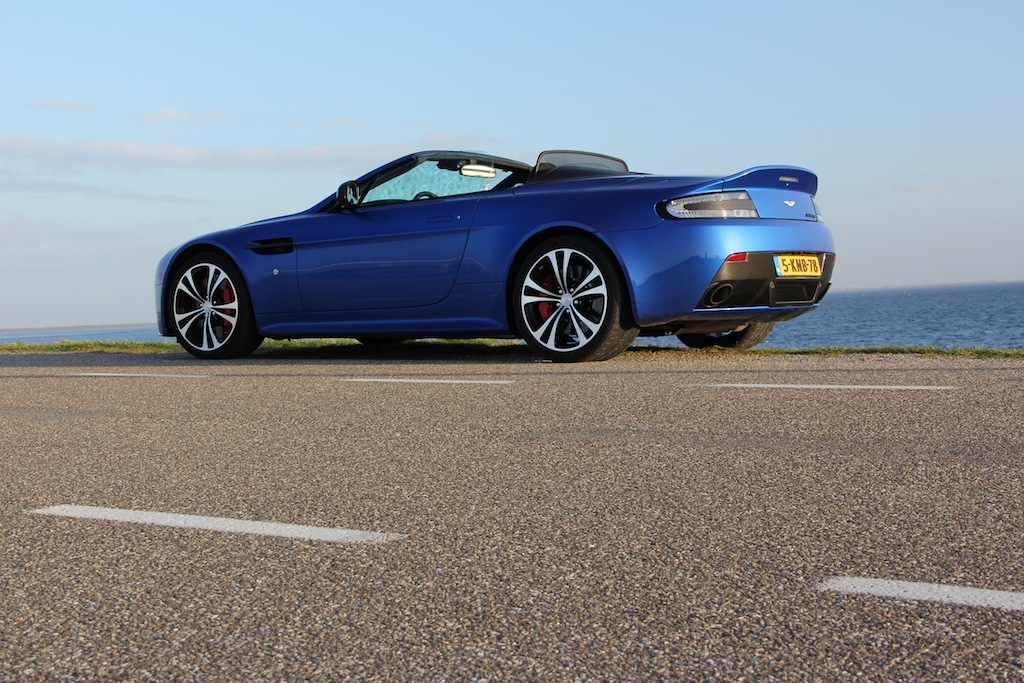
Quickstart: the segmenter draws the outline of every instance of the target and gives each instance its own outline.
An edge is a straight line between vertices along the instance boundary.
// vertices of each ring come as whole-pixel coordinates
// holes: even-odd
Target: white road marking
[[[908,600],[919,600],[961,605],[993,608],[1007,610],[1024,611],[1024,593],[963,587],[951,585],[912,582],[855,577],[834,577],[817,585],[818,590],[886,597]]]
[[[494,385],[505,385],[514,384],[514,380],[460,380],[438,379],[414,379],[392,378],[340,378],[340,381],[351,382],[374,383],[413,383],[436,384],[471,384]]]
[[[73,505],[60,505],[31,511],[35,514],[111,521],[205,530],[323,541],[341,543],[380,543],[405,538],[403,534],[373,532],[339,528],[318,527],[202,516]]]
[[[120,377],[143,378],[210,378],[209,374],[170,374],[148,373],[104,373],[98,372],[96,373],[80,373],[72,374],[73,377]]]
[[[918,390],[945,391],[958,390],[960,387],[952,386],[900,385],[863,385],[799,384],[752,384],[724,383],[722,384],[712,384],[704,386],[723,388],[758,388],[781,389],[798,389],[865,390],[890,390],[907,391]]]

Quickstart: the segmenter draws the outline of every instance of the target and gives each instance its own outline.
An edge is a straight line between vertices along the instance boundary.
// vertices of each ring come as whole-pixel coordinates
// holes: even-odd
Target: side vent
[[[294,248],[294,242],[292,238],[288,237],[272,238],[259,240],[255,240],[247,245],[247,248],[261,255],[275,255],[291,253]]]

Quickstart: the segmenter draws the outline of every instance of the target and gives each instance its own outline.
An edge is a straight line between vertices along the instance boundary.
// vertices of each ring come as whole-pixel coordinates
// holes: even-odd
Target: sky
[[[803,165],[819,175],[818,202],[835,238],[838,256],[832,291],[1024,280],[1024,212],[1017,212],[1019,161],[1024,158],[1024,0],[824,2],[820,0],[689,2],[683,0],[470,2],[258,2],[143,2],[0,0],[0,329],[153,322],[155,266],[162,254],[195,235],[308,208],[349,180],[406,153],[426,149],[473,149],[532,163],[544,149],[582,149],[622,157],[634,171],[686,175],[730,174],[757,165]]]

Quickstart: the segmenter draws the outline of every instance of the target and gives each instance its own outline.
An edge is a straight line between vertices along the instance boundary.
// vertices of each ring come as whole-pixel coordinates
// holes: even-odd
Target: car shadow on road
[[[188,367],[194,371],[204,368],[258,366],[268,363],[332,363],[473,364],[516,364],[544,362],[523,344],[517,343],[490,344],[481,342],[425,341],[372,345],[327,342],[322,344],[292,345],[285,346],[266,344],[245,358],[222,360],[199,360],[184,352],[139,351],[135,352],[108,351],[0,353],[0,368],[79,368],[129,366],[134,367]]]

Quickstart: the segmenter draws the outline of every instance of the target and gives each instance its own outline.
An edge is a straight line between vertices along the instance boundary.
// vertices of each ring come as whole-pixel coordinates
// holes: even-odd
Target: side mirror
[[[356,181],[349,181],[339,186],[336,194],[338,206],[343,209],[353,208],[358,205],[361,199],[361,194],[359,186]]]

